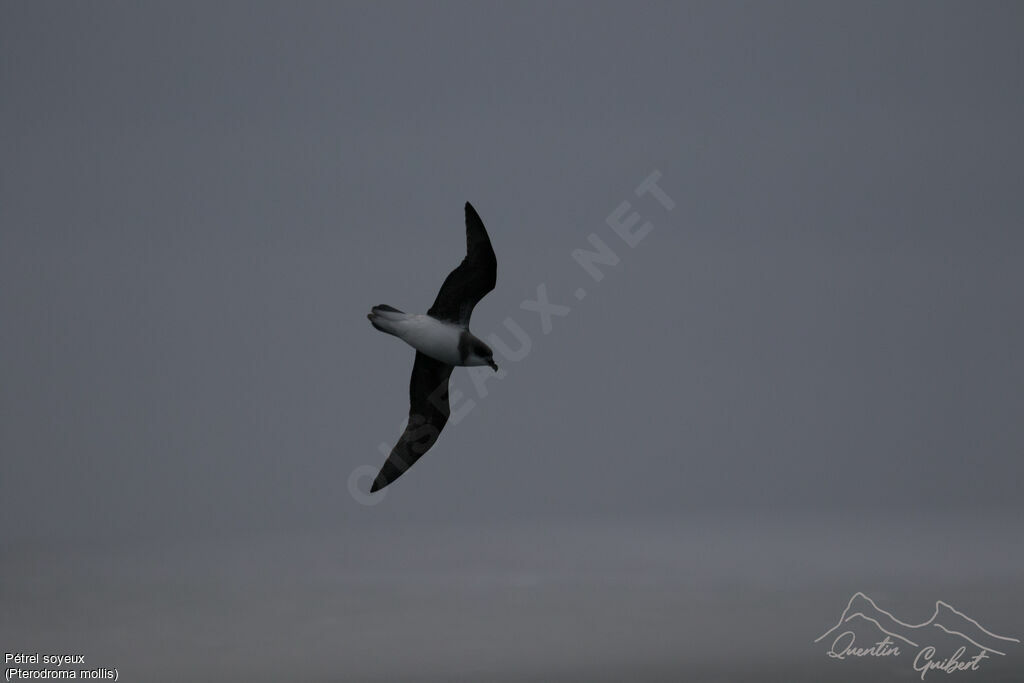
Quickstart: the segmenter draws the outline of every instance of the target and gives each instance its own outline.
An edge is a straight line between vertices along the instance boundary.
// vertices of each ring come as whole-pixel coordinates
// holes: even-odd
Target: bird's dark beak
[[[496,372],[498,371],[498,367],[496,363],[495,363],[493,359],[488,359],[488,360],[487,364]]]

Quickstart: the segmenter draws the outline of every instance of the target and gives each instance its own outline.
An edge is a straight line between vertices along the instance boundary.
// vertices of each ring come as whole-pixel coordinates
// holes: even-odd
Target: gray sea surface
[[[828,658],[829,641],[812,642],[836,623],[851,596],[859,590],[905,622],[924,622],[942,599],[996,634],[1020,638],[1024,633],[1024,557],[1020,522],[997,515],[944,514],[911,516],[870,514],[819,519],[810,514],[705,516],[672,522],[647,520],[429,526],[377,526],[354,532],[154,542],[43,545],[21,542],[3,548],[0,638],[6,651],[82,653],[90,666],[116,667],[123,681],[446,681],[682,681],[886,681],[919,680],[911,649],[895,657]],[[975,671],[927,673],[925,680],[1020,681],[1024,675],[1024,646],[1011,643],[1003,657],[992,655]]]

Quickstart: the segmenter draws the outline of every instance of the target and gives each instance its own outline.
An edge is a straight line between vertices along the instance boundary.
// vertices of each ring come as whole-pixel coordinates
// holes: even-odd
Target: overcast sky
[[[1016,4],[706,4],[578,5],[173,4],[20,5],[3,7],[0,277],[3,531],[7,535],[325,526],[384,519],[679,513],[708,506],[1009,505],[1018,495],[1024,432],[1022,285],[1022,13]],[[531,339],[530,353],[507,374],[377,506],[367,509],[347,494],[351,471],[383,462],[377,444],[394,441],[405,413],[412,350],[370,328],[364,313],[377,303],[423,312],[464,249],[462,202],[478,207],[499,258],[498,286],[476,310],[471,327],[484,339],[511,317]],[[621,257],[598,284],[571,258],[595,233]],[[632,249],[605,222],[625,200],[654,228]],[[542,284],[552,302],[572,308],[543,334],[539,314],[519,307]],[[674,209],[633,190],[655,170]],[[457,370],[452,385],[479,399],[466,371]]]
[[[200,671],[218,680],[335,680],[338,651],[357,678],[424,680],[470,671],[518,680],[512,661],[589,680],[700,669],[736,681],[734,666],[760,677],[757,661],[727,654],[737,641],[769,660],[798,662],[772,678],[797,681],[817,631],[833,622],[853,589],[868,590],[907,617],[924,619],[936,598],[953,602],[995,629],[1019,637],[1024,564],[1006,541],[1019,535],[1024,444],[1024,231],[1024,9],[1020,3],[170,3],[4,3],[0,5],[0,473],[4,641],[30,650],[61,645],[140,680],[181,680]],[[463,202],[481,213],[498,258],[498,287],[475,308],[472,330],[529,352],[497,360],[507,374],[479,385],[465,368],[453,373],[454,418],[433,449],[370,506],[363,494],[405,419],[413,350],[366,322],[372,304],[423,313],[464,251]],[[597,282],[572,254],[603,243],[618,259]],[[539,289],[561,313],[546,319],[534,311]],[[631,223],[632,247],[608,223]],[[651,177],[663,194],[636,192]]]

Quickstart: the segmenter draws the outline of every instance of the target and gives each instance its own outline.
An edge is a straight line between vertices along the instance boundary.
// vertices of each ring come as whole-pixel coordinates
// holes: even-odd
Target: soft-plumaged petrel
[[[446,278],[433,304],[426,314],[408,314],[385,304],[373,307],[367,317],[376,329],[398,337],[417,350],[410,382],[410,406],[408,424],[373,483],[370,492],[376,492],[396,480],[434,445],[450,415],[448,384],[454,366],[488,366],[497,371],[491,348],[470,332],[468,326],[474,306],[495,287],[497,261],[487,233],[479,216],[468,201],[465,205],[467,253],[462,262]]]

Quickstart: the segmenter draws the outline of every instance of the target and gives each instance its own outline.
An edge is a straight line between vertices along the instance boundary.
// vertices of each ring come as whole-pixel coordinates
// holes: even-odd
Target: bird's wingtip
[[[371,487],[370,492],[374,493],[384,488],[389,482],[385,478],[382,471],[375,479]]]

